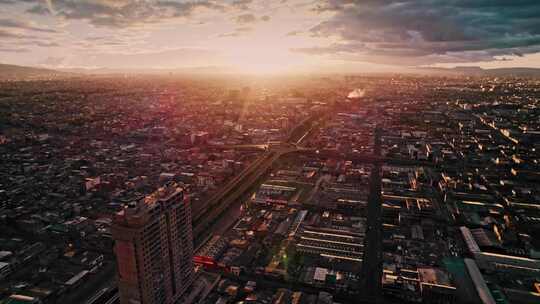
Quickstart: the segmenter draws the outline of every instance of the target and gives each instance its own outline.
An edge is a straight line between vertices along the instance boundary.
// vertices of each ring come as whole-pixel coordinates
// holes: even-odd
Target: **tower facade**
[[[150,304],[157,303],[172,304],[179,300],[193,282],[193,252],[192,229],[190,203],[183,189],[175,183],[171,183],[153,193],[142,200],[127,206],[113,217],[112,234],[115,241],[115,251],[118,268],[118,282],[121,304]]]

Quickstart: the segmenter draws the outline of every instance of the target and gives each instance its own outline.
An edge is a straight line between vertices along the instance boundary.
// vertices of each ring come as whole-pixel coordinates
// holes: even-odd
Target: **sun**
[[[264,47],[258,46],[250,46],[243,48],[233,50],[229,58],[229,65],[233,66],[239,73],[262,75],[271,74],[283,74],[300,72],[309,64],[302,55],[292,52],[285,46],[281,45]]]

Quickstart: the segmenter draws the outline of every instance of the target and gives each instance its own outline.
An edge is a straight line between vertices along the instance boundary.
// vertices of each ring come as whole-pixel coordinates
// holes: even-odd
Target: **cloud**
[[[27,4],[35,4],[40,2],[43,1],[49,2],[51,0],[0,0],[0,5],[5,5],[22,4],[20,3]]]
[[[288,36],[298,36],[304,33],[304,31],[296,30],[294,30],[289,32],[285,35]]]
[[[217,36],[221,38],[235,37],[238,37],[242,34],[238,32],[230,32],[228,33],[224,33]]]
[[[234,18],[235,22],[239,24],[245,24],[254,23],[258,20],[256,16],[252,14],[243,14]]]
[[[37,39],[41,38],[33,35],[19,34],[21,33],[19,33],[7,30],[0,29],[0,38],[9,39]]]
[[[242,10],[249,10],[249,6],[253,3],[253,0],[236,0],[231,3],[232,7]]]
[[[59,17],[71,20],[85,20],[93,25],[101,27],[124,28],[151,23],[156,23],[175,18],[190,17],[197,9],[205,9],[222,10],[226,7],[217,0],[193,0],[189,1],[161,0],[142,1],[138,0],[56,0],[39,2],[27,10],[27,12],[37,14],[53,14]]]
[[[61,45],[56,42],[37,41],[36,41],[32,41],[34,42],[25,43],[28,44],[41,47],[61,47],[59,46]]]
[[[540,2],[536,0],[474,0],[341,0],[326,0],[317,2],[313,10],[319,13],[330,14],[330,17],[320,22],[309,31],[314,37],[333,37],[336,42],[330,45],[299,49],[294,51],[328,56],[350,60],[356,60],[386,63],[391,59],[397,63],[417,65],[443,61],[494,60],[496,56],[537,52],[540,41]]]
[[[0,37],[2,41],[9,44],[9,47],[4,47],[4,52],[20,50],[32,47],[40,47],[44,48],[53,47],[58,47],[60,46],[55,40],[56,35],[51,38],[50,34],[58,34],[61,32],[37,25],[32,22],[12,19],[4,18],[0,18]]]
[[[14,33],[8,31],[2,30],[0,28],[0,38],[18,38],[21,36]]]
[[[56,42],[52,41],[34,40],[31,39],[37,39],[37,37],[35,38],[30,38],[22,36],[5,35],[5,33],[0,32],[0,38],[15,38],[17,39],[12,39],[9,41],[9,45],[15,47],[34,47],[32,48],[39,47],[47,48],[52,47],[60,47],[61,45]]]
[[[52,29],[41,27],[25,21],[2,18],[0,20],[0,27],[9,28],[28,30],[39,32],[52,33],[57,33],[57,31]]]
[[[232,32],[221,34],[217,37],[238,37],[245,33],[249,32],[253,30],[253,28],[251,27],[245,26],[247,27],[239,27],[237,28]]]
[[[23,48],[16,48],[4,47],[0,47],[0,52],[9,53],[25,53],[30,51],[29,49]]]
[[[270,21],[271,17],[267,15],[264,15],[259,18],[253,14],[249,13],[247,13],[234,17],[233,20],[238,24],[251,24],[259,22],[266,22]]]

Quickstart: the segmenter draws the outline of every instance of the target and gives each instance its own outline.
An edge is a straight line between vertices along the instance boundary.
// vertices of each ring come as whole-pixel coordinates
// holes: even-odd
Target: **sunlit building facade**
[[[191,285],[193,281],[193,250],[190,203],[181,187],[174,183],[161,188],[141,201],[131,204],[115,215],[112,232],[115,243],[115,251],[118,267],[118,282],[121,304],[131,304],[176,303]]]

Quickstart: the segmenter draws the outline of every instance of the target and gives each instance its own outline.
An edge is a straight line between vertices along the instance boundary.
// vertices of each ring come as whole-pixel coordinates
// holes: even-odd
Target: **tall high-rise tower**
[[[142,200],[131,204],[115,215],[112,228],[118,267],[118,281],[121,304],[150,304],[157,303],[172,304],[179,300],[193,281],[193,251],[190,203],[186,197],[183,189],[176,184],[172,183],[156,191]]]

